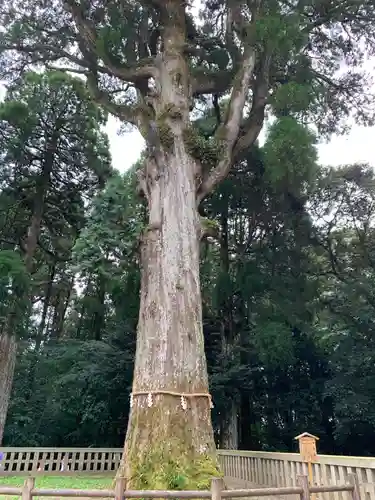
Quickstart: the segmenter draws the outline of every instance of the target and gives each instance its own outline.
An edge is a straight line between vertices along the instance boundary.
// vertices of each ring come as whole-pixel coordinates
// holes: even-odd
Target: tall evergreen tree
[[[110,168],[107,142],[100,129],[105,117],[89,98],[82,82],[61,72],[50,71],[43,74],[28,73],[10,88],[0,109],[0,149],[3,163],[2,182],[16,203],[22,206],[27,214],[24,223],[16,237],[13,247],[21,252],[26,272],[30,277],[35,273],[36,254],[40,246],[53,253],[53,241],[68,250],[72,243],[62,229],[61,216],[54,220],[50,218],[69,204],[82,206],[84,202],[81,193],[89,196],[108,174]],[[10,310],[1,332],[0,340],[2,348],[0,352],[0,442],[2,438],[12,384],[17,346],[17,309],[15,304]],[[14,304],[24,301],[26,292],[31,301],[32,290],[20,292],[14,287]],[[55,334],[60,327],[56,318]],[[66,301],[60,296],[61,306]],[[70,211],[70,217],[77,216]]]
[[[2,74],[11,77],[28,65],[50,66],[55,64],[85,76],[90,92],[97,101],[125,122],[139,128],[147,143],[147,155],[140,177],[140,190],[147,201],[149,217],[148,226],[142,237],[142,283],[133,389],[133,402],[125,445],[124,462],[119,474],[128,477],[131,487],[206,487],[216,468],[203,337],[199,266],[199,239],[203,234],[197,209],[200,203],[227,175],[236,159],[254,143],[262,127],[267,106],[272,106],[278,116],[292,115],[315,120],[322,134],[341,130],[349,113],[365,123],[372,122],[365,79],[356,70],[374,41],[374,6],[372,0],[316,2],[205,0],[202,6],[202,23],[193,17],[185,0],[98,1],[58,0],[48,5],[43,1],[16,0],[2,5],[0,15],[5,30],[1,35],[0,46],[3,50]],[[193,124],[191,111],[198,111],[202,100],[212,102],[218,117],[217,125],[206,137],[199,134]],[[342,59],[351,65],[347,74],[336,76]],[[218,102],[223,95],[229,99],[226,111],[222,116]]]

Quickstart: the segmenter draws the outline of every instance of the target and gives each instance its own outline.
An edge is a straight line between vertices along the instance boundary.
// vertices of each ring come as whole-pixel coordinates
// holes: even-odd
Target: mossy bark
[[[209,489],[212,477],[220,475],[217,459],[211,441],[211,433],[207,431],[210,415],[204,403],[192,404],[187,410],[183,410],[178,399],[170,396],[161,396],[155,399],[153,408],[149,408],[146,403],[135,409],[132,418],[133,423],[128,432],[128,445],[126,449],[126,469],[123,471],[131,488],[139,490],[148,489],[175,490],[190,489],[194,490]]]

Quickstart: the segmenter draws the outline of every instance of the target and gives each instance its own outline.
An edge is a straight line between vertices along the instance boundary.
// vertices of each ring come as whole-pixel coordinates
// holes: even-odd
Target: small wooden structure
[[[318,437],[311,434],[307,432],[305,432],[295,437],[299,444],[299,450],[301,457],[304,462],[311,463],[317,462],[317,448],[316,444],[319,439]]]
[[[318,437],[311,434],[307,432],[305,432],[295,437],[299,444],[299,449],[302,460],[307,463],[308,471],[308,479],[310,486],[313,486],[313,468],[312,464],[317,461],[317,450],[316,443],[319,439]],[[310,500],[316,500],[315,494],[313,494]]]

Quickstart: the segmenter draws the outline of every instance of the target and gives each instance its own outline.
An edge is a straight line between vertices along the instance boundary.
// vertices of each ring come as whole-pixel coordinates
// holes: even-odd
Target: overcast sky
[[[375,127],[362,127],[353,125],[349,134],[344,136],[333,137],[329,143],[321,143],[318,148],[320,163],[335,166],[358,162],[370,163],[375,169]],[[134,132],[119,136],[117,132],[119,128],[119,122],[110,117],[106,130],[109,136],[113,164],[115,168],[123,172],[136,162],[144,145],[143,139],[138,132]]]

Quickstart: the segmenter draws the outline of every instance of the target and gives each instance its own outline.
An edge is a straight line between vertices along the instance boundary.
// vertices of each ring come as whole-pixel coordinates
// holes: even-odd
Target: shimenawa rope
[[[187,403],[186,399],[190,398],[201,397],[207,397],[209,401],[211,409],[213,407],[212,396],[208,393],[182,393],[174,391],[164,390],[154,390],[150,391],[135,391],[130,394],[130,406],[133,407],[133,398],[137,396],[147,396],[148,405],[150,408],[153,404],[152,396],[161,394],[175,396],[180,397],[181,401],[181,405],[184,410],[188,409],[187,408]]]

